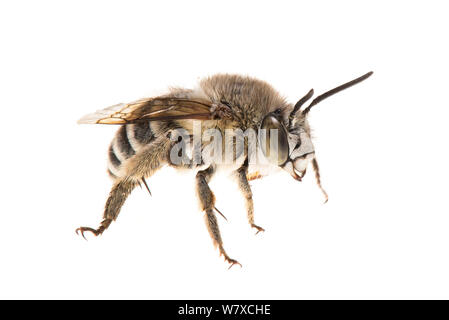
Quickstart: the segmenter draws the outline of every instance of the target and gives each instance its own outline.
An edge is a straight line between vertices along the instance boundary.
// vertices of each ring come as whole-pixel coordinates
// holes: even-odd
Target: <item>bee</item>
[[[312,107],[332,95],[356,84],[370,77],[373,72],[369,72],[362,76],[335,88],[315,98],[307,107],[302,108],[312,97],[314,93],[313,88],[294,105],[288,102],[266,82],[246,76],[222,74],[211,76],[200,81],[195,89],[173,88],[166,95],[143,99],[125,104],[118,104],[82,117],[78,122],[84,124],[108,124],[120,126],[108,149],[108,172],[113,181],[113,185],[105,205],[102,222],[98,228],[82,227],[75,230],[84,237],[87,230],[96,236],[100,235],[116,220],[125,201],[135,187],[143,184],[151,195],[146,179],[167,164],[180,169],[196,170],[196,192],[205,223],[214,245],[231,267],[239,262],[228,255],[224,248],[217,220],[216,213],[224,216],[215,206],[215,195],[207,184],[220,167],[231,170],[236,178],[238,187],[245,199],[247,219],[251,227],[256,230],[256,234],[265,230],[255,223],[252,191],[248,181],[258,179],[267,174],[266,168],[285,169],[296,181],[301,181],[309,165],[314,169],[316,182],[327,200],[328,196],[322,187],[318,164],[307,118]],[[225,136],[230,131],[232,152],[231,163],[220,161],[210,153],[211,146],[219,147],[223,145],[223,141],[216,140],[217,134],[208,141],[194,132],[199,130],[201,132],[214,132]],[[236,141],[236,132],[251,132],[265,131],[265,135],[257,135],[257,148],[250,148],[247,138],[240,149]],[[262,164],[251,160],[259,152],[269,161]],[[217,148],[215,155],[224,153]]]

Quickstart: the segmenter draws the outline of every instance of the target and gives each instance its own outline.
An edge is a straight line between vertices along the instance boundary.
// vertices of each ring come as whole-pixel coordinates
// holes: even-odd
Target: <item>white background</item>
[[[204,298],[343,298],[449,298],[449,242],[447,121],[448,117],[448,9],[444,1],[372,1],[255,2],[231,1],[222,2],[52,1],[5,1],[0,4],[1,189],[0,224],[0,298]],[[211,185],[217,197],[217,207],[228,217],[228,223],[219,217],[225,249],[244,266],[228,268],[212,245],[194,195],[194,176],[165,168],[148,180],[154,196],[150,198],[145,190],[136,189],[126,203],[118,219],[102,237],[85,241],[74,232],[79,225],[98,226],[111,183],[105,171],[107,147],[117,127],[75,124],[85,114],[107,106],[161,93],[170,85],[193,87],[199,78],[219,72],[246,74],[268,81],[293,103],[313,87],[318,94],[372,70],[376,72],[370,79],[323,102],[310,113],[323,183],[330,195],[326,206],[310,172],[300,184],[284,173],[253,182],[256,222],[267,230],[256,236],[247,224],[243,201],[232,180],[218,176]]]

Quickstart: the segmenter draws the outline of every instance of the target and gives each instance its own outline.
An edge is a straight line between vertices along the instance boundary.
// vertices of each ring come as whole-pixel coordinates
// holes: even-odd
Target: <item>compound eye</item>
[[[261,129],[264,129],[265,134],[259,135],[260,139],[260,143],[262,151],[266,158],[271,162],[278,165],[283,165],[288,159],[289,153],[289,149],[288,138],[287,133],[282,123],[275,117],[271,113],[262,120]]]

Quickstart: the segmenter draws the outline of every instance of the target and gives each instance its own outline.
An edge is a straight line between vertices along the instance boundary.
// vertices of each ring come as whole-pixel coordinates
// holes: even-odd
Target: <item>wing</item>
[[[186,99],[170,97],[158,97],[156,98],[143,99],[127,104],[118,104],[85,116],[77,121],[81,124],[126,124],[144,121],[157,121],[183,119],[210,120],[217,119],[232,119],[232,111],[227,105],[216,105],[204,99]]]

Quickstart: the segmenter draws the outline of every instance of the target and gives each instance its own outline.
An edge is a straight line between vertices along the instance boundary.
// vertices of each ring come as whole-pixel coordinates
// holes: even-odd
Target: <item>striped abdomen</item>
[[[114,179],[120,176],[120,170],[121,166],[126,160],[134,155],[143,147],[152,141],[155,137],[149,122],[124,125],[120,127],[110,145],[108,152],[108,174]]]

